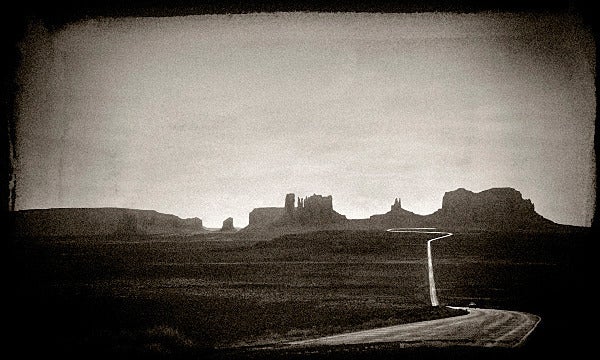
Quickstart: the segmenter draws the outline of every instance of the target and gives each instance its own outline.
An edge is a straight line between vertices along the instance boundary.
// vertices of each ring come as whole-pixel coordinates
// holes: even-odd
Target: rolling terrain
[[[204,234],[192,236],[110,236],[19,238],[13,241],[14,306],[21,320],[14,322],[15,334],[28,334],[13,341],[24,349],[36,350],[26,345],[34,342],[49,353],[66,354],[138,355],[177,354],[182,356],[251,357],[259,354],[244,349],[265,344],[304,340],[323,336],[461,315],[464,311],[430,306],[427,278],[427,235],[373,231],[322,231],[313,233],[286,235],[271,241],[246,241],[229,234]],[[591,235],[584,230],[572,233],[494,232],[455,233],[453,237],[437,241],[432,249],[440,304],[464,306],[473,301],[479,306],[529,312],[541,316],[543,320],[520,352],[544,353],[548,348],[577,347],[584,334],[561,328],[568,323],[580,324],[564,307],[583,295],[583,251]],[[260,356],[306,356],[305,350],[272,350]],[[369,354],[402,351],[391,344],[373,344]],[[363,354],[364,348],[345,347],[328,352],[352,351],[353,356]],[[470,355],[477,350],[465,350]]]

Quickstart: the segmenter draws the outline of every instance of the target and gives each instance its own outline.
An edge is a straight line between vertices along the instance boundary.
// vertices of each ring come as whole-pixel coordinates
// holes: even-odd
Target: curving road
[[[460,345],[465,346],[492,347],[519,347],[535,329],[541,320],[540,316],[522,312],[492,309],[462,308],[468,311],[467,315],[399,325],[373,329],[287,343],[292,346],[311,346],[392,342],[401,347],[430,346],[440,347]],[[431,242],[454,235],[448,232],[432,231],[436,228],[393,228],[386,231],[393,232],[406,232],[435,234],[442,235],[427,241],[429,285],[431,302],[432,306],[439,306],[438,302],[433,271],[433,266],[431,246]]]
[[[459,345],[466,346],[489,347],[519,347],[533,331],[541,319],[537,315],[513,311],[489,309],[467,308],[469,314],[461,316],[433,320],[393,326],[342,334],[319,338],[288,343],[293,346],[313,346],[395,342],[401,347],[416,347],[429,346],[442,347]]]

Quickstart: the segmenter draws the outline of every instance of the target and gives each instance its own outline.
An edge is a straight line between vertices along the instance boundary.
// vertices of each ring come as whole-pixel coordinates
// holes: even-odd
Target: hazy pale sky
[[[493,187],[513,187],[532,200],[540,214],[561,224],[590,225],[594,204],[595,165],[593,147],[595,109],[594,80],[595,52],[593,38],[577,18],[565,15],[463,14],[350,14],[284,13],[272,14],[106,19],[83,21],[51,33],[33,23],[22,47],[23,55],[18,102],[18,140],[17,209],[59,207],[121,207],[151,209],[184,217],[200,217],[206,226],[218,227],[230,215],[236,226],[245,226],[253,207],[283,206],[285,193],[333,195],[334,209],[352,219],[387,212],[395,197],[401,197],[404,209],[425,215],[440,208],[444,192],[463,187],[476,192]]]

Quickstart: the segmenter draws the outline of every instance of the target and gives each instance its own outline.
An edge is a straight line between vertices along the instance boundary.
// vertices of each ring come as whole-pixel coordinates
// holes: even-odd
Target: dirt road
[[[535,328],[541,319],[537,315],[520,312],[490,309],[467,308],[469,314],[461,316],[380,328],[288,343],[293,346],[310,346],[394,342],[403,347],[428,346],[440,347],[449,346],[506,347],[516,347],[521,345]]]

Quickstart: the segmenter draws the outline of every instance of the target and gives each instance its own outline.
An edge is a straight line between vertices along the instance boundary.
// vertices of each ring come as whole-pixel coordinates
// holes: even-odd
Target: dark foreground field
[[[10,309],[13,346],[22,354],[57,354],[113,357],[117,356],[252,357],[317,358],[395,356],[399,350],[390,345],[349,347],[317,351],[305,350],[249,351],[245,347],[415,321],[458,314],[444,307],[430,308],[426,268],[426,234],[336,231],[287,236],[268,242],[213,235],[189,237],[108,237],[15,239],[12,251],[12,291],[4,295],[14,302]],[[537,353],[549,348],[577,350],[583,343],[581,324],[587,315],[585,308],[583,261],[589,234],[579,232],[559,235],[487,233],[459,234],[434,244],[434,266],[440,301],[445,304],[463,305],[473,301],[482,306],[528,311],[542,316],[543,320],[523,351]],[[439,355],[445,357],[449,354],[434,349],[402,350],[404,356]],[[487,350],[456,349],[452,353],[476,357]],[[502,351],[493,354],[515,354]]]

